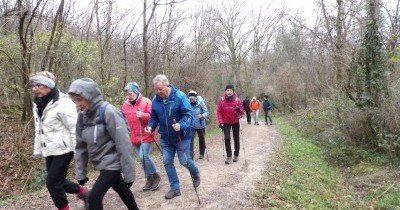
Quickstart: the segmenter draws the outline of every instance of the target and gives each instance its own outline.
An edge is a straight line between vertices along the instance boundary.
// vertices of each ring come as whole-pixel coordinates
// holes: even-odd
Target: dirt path
[[[162,180],[162,184],[159,190],[143,192],[141,189],[145,182],[142,169],[137,166],[137,177],[135,182],[131,189],[134,193],[137,202],[140,209],[242,209],[249,201],[250,194],[256,189],[258,181],[261,181],[261,173],[265,169],[266,163],[272,156],[275,149],[279,146],[281,139],[279,134],[274,126],[264,125],[264,122],[260,122],[260,125],[249,125],[242,119],[242,129],[240,157],[238,162],[225,166],[222,147],[222,134],[217,135],[212,139],[206,139],[208,150],[208,159],[199,160],[195,158],[201,174],[201,183],[197,190],[201,201],[201,205],[199,205],[195,191],[193,187],[189,172],[177,162],[177,157],[175,163],[180,181],[182,195],[170,200],[164,199],[164,195],[169,189],[169,185],[162,162],[161,157],[155,157]],[[12,203],[0,206],[0,210],[25,209],[55,209],[49,196],[46,190],[37,194],[25,196]],[[114,210],[119,209],[127,209],[113,190],[110,190],[104,199],[104,209]],[[71,209],[83,209],[83,203],[71,195],[69,198]],[[88,186],[91,187],[95,180],[91,179]],[[195,148],[199,148],[196,143]],[[247,160],[245,165],[245,155]]]

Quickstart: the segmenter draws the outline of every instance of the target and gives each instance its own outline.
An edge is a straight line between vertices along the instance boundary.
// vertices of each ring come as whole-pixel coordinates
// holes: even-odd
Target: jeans
[[[255,110],[257,111],[253,111],[251,112],[252,118],[253,118],[255,123],[258,123],[258,117],[259,119],[258,114],[259,116],[259,110]]]
[[[206,147],[205,142],[205,128],[199,129],[193,129],[192,127],[192,135],[190,147],[191,155],[192,160],[193,158],[195,153],[194,152],[194,142],[195,134],[197,131],[197,133],[199,137],[199,149],[200,155],[204,155]]]
[[[78,193],[80,188],[79,184],[70,181],[66,179],[67,173],[69,166],[74,154],[73,151],[65,154],[54,156],[50,156],[46,157],[46,168],[47,170],[46,185],[55,206],[60,209],[66,207],[68,204],[66,193]]]
[[[150,153],[152,145],[152,143],[142,143],[139,145],[134,145],[137,155],[138,155],[145,173],[146,177],[151,175],[157,172],[157,169],[154,162],[149,153]]]
[[[178,177],[174,163],[175,153],[179,154],[178,155],[178,159],[181,165],[187,168],[192,176],[199,176],[200,174],[198,168],[193,161],[190,156],[190,139],[184,139],[183,141],[179,141],[179,140],[174,143],[170,143],[166,140],[162,139],[160,140],[163,156],[163,162],[168,178],[170,185],[171,190],[175,191],[180,189],[179,181]]]
[[[226,124],[224,124],[224,128],[225,144],[226,149],[227,157],[232,157],[231,142],[230,131],[232,127],[233,134],[234,144],[234,154],[235,156],[239,156],[240,145],[239,134],[240,127],[239,123],[237,123],[232,125]]]
[[[89,195],[89,210],[103,210],[103,199],[107,191],[112,187],[117,193],[129,210],[137,210],[139,209],[137,205],[133,194],[129,188],[125,184],[122,177],[120,170],[101,170],[100,175],[97,179],[92,188]]]

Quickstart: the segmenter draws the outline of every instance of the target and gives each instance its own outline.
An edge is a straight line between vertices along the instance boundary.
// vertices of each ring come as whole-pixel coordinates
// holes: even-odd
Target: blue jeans
[[[143,143],[139,145],[134,145],[134,147],[141,162],[143,169],[145,173],[146,177],[151,175],[157,172],[157,170],[154,162],[149,153],[150,153],[152,145],[152,143]]]
[[[174,163],[175,153],[177,153],[179,161],[181,165],[187,168],[192,176],[199,176],[200,174],[198,168],[195,164],[190,155],[190,139],[186,139],[182,141],[178,141],[175,143],[168,143],[168,140],[161,139],[160,143],[162,148],[163,158],[163,162],[170,184],[170,188],[175,191],[180,189],[179,181],[178,177]]]

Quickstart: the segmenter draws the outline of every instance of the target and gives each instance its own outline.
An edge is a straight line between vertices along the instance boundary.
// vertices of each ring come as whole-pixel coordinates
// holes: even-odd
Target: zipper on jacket
[[[168,135],[167,140],[169,144],[169,134],[168,121],[168,117],[166,111],[165,102],[163,102],[164,112],[165,116],[165,120],[167,131],[167,137]],[[171,111],[171,106],[170,109]]]

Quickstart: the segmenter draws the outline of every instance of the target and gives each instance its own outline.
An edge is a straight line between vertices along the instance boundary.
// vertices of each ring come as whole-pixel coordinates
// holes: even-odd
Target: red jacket
[[[244,112],[241,100],[237,97],[236,93],[234,93],[233,98],[233,100],[227,100],[225,94],[219,99],[217,107],[217,112],[218,122],[221,124],[227,124],[232,125],[238,123],[239,123],[239,119],[243,114]],[[236,113],[236,107],[240,107],[240,113]]]
[[[141,93],[138,97],[136,102],[134,106],[128,101],[125,101],[122,105],[121,110],[125,116],[128,122],[130,128],[131,134],[131,140],[132,144],[137,145],[141,144],[140,136],[140,132],[139,119],[136,114],[137,109],[139,108],[143,113],[143,117],[140,118],[142,132],[141,133],[143,138],[143,142],[148,143],[155,141],[155,131],[150,134],[144,132],[145,127],[147,127],[150,118],[151,106],[151,102],[148,98],[142,97]]]

